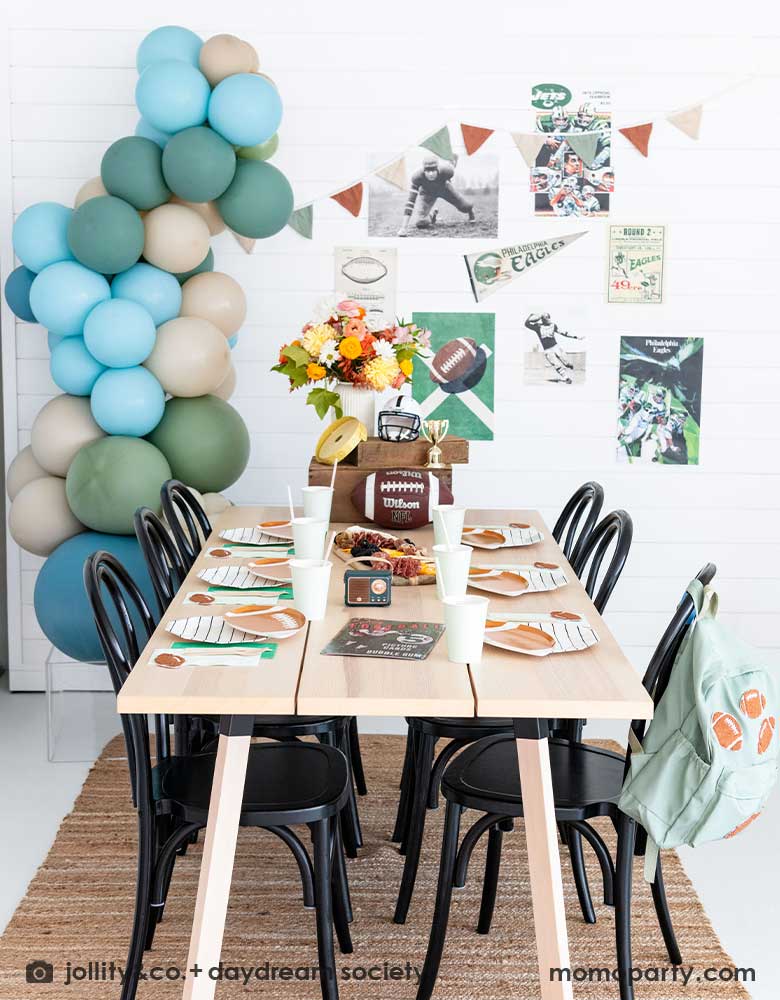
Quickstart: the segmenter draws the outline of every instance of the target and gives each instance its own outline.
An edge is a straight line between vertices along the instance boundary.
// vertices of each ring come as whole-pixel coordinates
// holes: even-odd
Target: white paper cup
[[[309,559],[322,560],[324,553],[325,538],[329,521],[307,517],[295,517],[292,522],[294,554],[297,559]]]
[[[320,559],[304,559],[292,558],[289,564],[291,568],[294,607],[301,611],[309,621],[321,621],[325,617],[331,572],[333,564]]]
[[[460,545],[466,510],[465,506],[437,504],[433,508],[434,541],[436,545]],[[446,525],[446,536],[444,529]]]
[[[333,488],[324,486],[307,486],[302,489],[303,499],[303,511],[305,517],[309,517],[329,523],[331,518],[331,511],[333,495]]]
[[[443,602],[444,608],[448,656],[449,662],[475,664],[481,663],[484,635],[489,601],[486,597],[466,596],[445,598]]]
[[[470,546],[455,544],[451,545],[437,544],[432,547],[436,566],[436,585],[439,599],[443,600],[445,596],[450,597],[457,597],[465,595],[467,590],[472,550]]]

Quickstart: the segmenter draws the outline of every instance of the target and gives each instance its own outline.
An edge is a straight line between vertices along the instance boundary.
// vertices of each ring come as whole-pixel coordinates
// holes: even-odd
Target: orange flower
[[[411,377],[413,370],[413,363],[410,359],[406,359],[401,361],[399,366],[403,374],[407,377]]]
[[[352,318],[344,324],[344,333],[346,338],[354,337],[360,340],[365,336],[367,329],[365,324],[362,319]]]
[[[353,360],[361,355],[362,349],[360,340],[357,336],[351,335],[344,338],[339,346],[339,351],[343,357]],[[359,321],[351,320],[350,323],[356,322],[363,326]]]
[[[318,381],[325,377],[326,373],[326,369],[321,365],[314,363],[309,363],[306,370],[308,378],[313,381]]]

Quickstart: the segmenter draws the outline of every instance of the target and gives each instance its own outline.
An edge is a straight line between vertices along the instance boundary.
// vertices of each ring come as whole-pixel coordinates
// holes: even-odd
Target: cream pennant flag
[[[694,106],[668,115],[666,120],[694,140],[698,140],[699,136],[703,110],[703,104],[698,104]]]
[[[566,144],[576,153],[587,167],[591,168],[595,157],[599,138],[597,133],[574,133],[565,135]]]
[[[246,254],[252,254],[256,241],[255,239],[243,236],[231,230],[232,234],[239,246],[243,249]]]
[[[490,250],[464,255],[465,261],[475,300],[479,302],[505,287],[515,279],[547,260],[551,256],[567,247],[587,232],[583,231]]]
[[[375,175],[382,178],[392,185],[402,190],[406,190],[407,186],[407,175],[405,161],[405,157],[401,156],[398,160],[375,171]]]
[[[529,133],[511,132],[511,136],[522,156],[529,168],[534,166],[539,152],[544,144],[545,136],[537,133]]]

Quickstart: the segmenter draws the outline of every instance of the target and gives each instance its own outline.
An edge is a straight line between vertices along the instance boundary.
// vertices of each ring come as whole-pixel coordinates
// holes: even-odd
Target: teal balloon
[[[164,413],[165,393],[156,377],[144,367],[137,366],[128,368],[113,368],[105,370],[96,381],[92,390],[90,404],[93,417],[100,427],[108,434],[139,438],[151,432],[159,423]]]
[[[199,63],[199,55],[203,42],[201,38],[189,29],[178,26],[162,26],[149,33],[142,41],[137,51],[136,60],[137,69],[140,74],[151,64],[166,60],[182,60],[196,67]]]
[[[278,91],[274,84],[263,76],[247,73],[240,73],[226,77],[215,87],[208,104],[208,118],[210,126],[232,144],[238,146],[255,146],[270,139],[278,129],[282,118],[282,102]]]
[[[112,275],[122,272],[133,266],[141,256],[145,238],[143,222],[135,208],[126,201],[114,196],[98,196],[83,203],[72,215],[68,228],[68,238],[73,254],[80,263],[95,271]]]
[[[176,274],[175,276],[180,285],[184,284],[188,279],[196,274],[214,270],[214,257],[213,250],[210,248],[204,260],[196,267],[189,271]]]
[[[175,276],[152,265],[145,262],[139,262],[129,269],[116,276],[111,285],[112,298],[129,300],[137,303],[149,312],[156,327],[179,315],[182,299],[180,283]]]
[[[59,651],[79,661],[101,662],[104,658],[83,582],[84,563],[91,554],[99,550],[107,550],[119,560],[139,587],[150,609],[155,607],[154,591],[139,544],[134,536],[112,535],[87,531],[68,539],[52,552],[37,575],[34,592],[34,608],[37,620],[45,636]],[[133,619],[140,630],[142,624],[134,612]],[[118,628],[118,623],[112,613],[111,619]]]
[[[150,64],[142,73],[136,85],[135,98],[138,109],[143,118],[153,127],[163,132],[172,133],[203,124],[206,120],[209,99],[211,92],[208,82],[203,74],[191,64],[178,60],[167,60]]]
[[[235,482],[243,472],[248,462],[250,450],[249,434],[241,417],[228,403],[213,395],[190,398],[172,398],[167,401],[163,418],[148,439],[166,456],[174,476],[203,493],[220,492]]]
[[[111,368],[128,368],[139,365],[148,357],[154,346],[156,338],[155,323],[150,313],[142,306],[128,299],[113,298],[96,306],[88,316],[84,326],[84,342],[91,355],[104,366]]]
[[[50,354],[52,354],[56,346],[64,340],[65,338],[60,335],[54,334],[50,332],[47,335],[47,344]]]
[[[228,338],[228,343],[231,350],[232,350],[236,347],[238,343],[239,337],[238,332],[232,336]]]
[[[234,180],[229,188],[216,202],[220,214],[228,227],[241,235],[252,238],[268,238],[285,227],[293,211],[293,191],[285,175],[270,163],[238,159]]]
[[[53,263],[73,259],[67,237],[68,224],[72,214],[72,209],[56,202],[40,202],[29,207],[20,214],[13,225],[12,240],[15,253],[24,266],[33,272],[38,273]]]
[[[75,516],[91,529],[112,534],[127,534],[133,532],[133,513],[140,506],[147,506],[159,511],[160,486],[172,476],[169,464],[159,450],[147,441],[132,437],[115,436],[102,438],[81,448],[71,463],[66,478],[66,494],[69,505]]]
[[[163,151],[154,139],[138,136],[127,136],[118,140],[108,147],[101,161],[101,178],[108,193],[123,199],[139,211],[150,210],[168,201],[171,193],[164,180],[161,161]]]
[[[52,333],[65,337],[80,335],[88,315],[97,304],[110,298],[111,292],[108,282],[104,276],[75,261],[62,261],[50,265],[37,275],[30,289],[30,305],[38,321]]]
[[[36,318],[30,306],[29,296],[32,283],[36,276],[34,272],[22,265],[11,272],[6,281],[4,291],[6,301],[9,307],[18,318],[27,322],[36,322]]]
[[[236,154],[239,158],[260,161],[265,161],[269,159],[277,152],[279,144],[279,135],[275,133],[271,138],[264,142],[254,146],[240,146],[236,148]]]
[[[55,384],[64,392],[74,396],[89,396],[95,383],[105,368],[88,350],[82,336],[64,338],[52,351],[50,363],[50,371]]]
[[[152,126],[141,117],[135,127],[134,134],[139,137],[150,139],[163,149],[170,138],[170,134],[160,131]]]
[[[184,130],[171,137],[162,154],[162,170],[166,185],[181,199],[191,202],[203,202],[212,201],[224,192],[232,181],[236,167],[236,155],[231,145],[209,128],[203,126]]]

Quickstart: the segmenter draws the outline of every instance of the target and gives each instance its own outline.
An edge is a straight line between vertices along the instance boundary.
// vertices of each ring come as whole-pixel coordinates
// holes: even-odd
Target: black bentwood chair
[[[349,794],[349,777],[345,757],[337,748],[316,743],[257,743],[250,747],[240,824],[266,829],[289,847],[299,869],[305,908],[315,908],[323,1000],[337,1000],[338,994],[332,933],[334,925],[342,953],[352,953],[349,926],[351,911],[338,819]],[[139,833],[135,912],[125,979],[122,986],[121,1000],[132,1000],[136,992],[144,950],[152,948],[155,929],[162,916],[178,850],[207,823],[216,753],[170,757],[165,748],[156,747],[156,761],[152,764],[147,716],[122,715]],[[105,551],[97,551],[84,564],[84,583],[115,691],[117,694],[154,629],[154,620],[137,586],[120,562]],[[313,862],[298,836],[289,827],[298,824],[308,825],[313,843]]]
[[[503,832],[511,828],[512,821],[524,815],[514,735],[502,734],[481,740],[465,750],[444,772],[441,791],[447,803],[436,902],[429,944],[416,1000],[428,1000],[432,995],[444,946],[453,887],[463,887],[472,850],[484,832],[490,830],[478,930],[485,934],[490,926],[497,890]],[[616,944],[621,1000],[633,1000],[630,917],[634,855],[644,855],[646,836],[644,829],[618,809],[618,802],[631,757],[630,744],[626,756],[590,745],[555,737],[549,744],[556,817],[559,823],[573,828],[591,844],[599,861],[604,882],[604,901],[616,908]],[[666,689],[679,647],[696,613],[692,597],[685,593],[651,658],[642,682],[656,705]],[[682,963],[667,904],[659,856],[651,894],[669,959],[674,966]],[[617,852],[615,864],[602,838],[588,821],[599,816],[609,816],[617,830]],[[483,814],[465,835],[458,849],[460,821],[464,809],[475,809]],[[717,569],[709,563],[696,575],[702,584],[710,583]],[[630,727],[641,744],[647,726],[644,720],[634,720]]]
[[[554,526],[552,533],[555,540],[559,543],[566,558],[573,567],[581,548],[595,527],[604,504],[604,491],[600,484],[594,481],[589,481],[580,486],[565,505]],[[584,523],[580,526],[583,515],[585,515]]]

